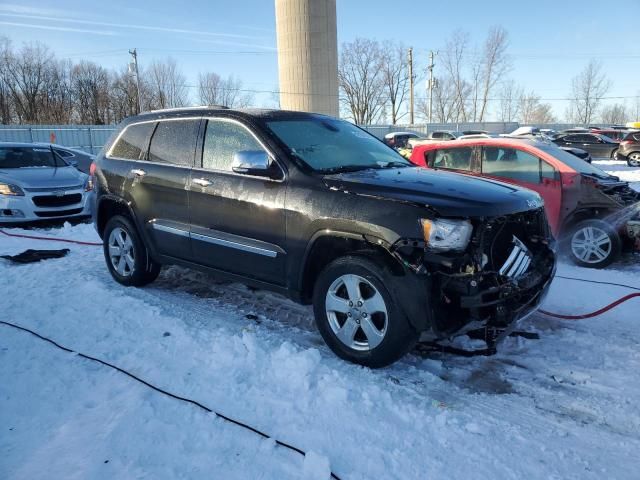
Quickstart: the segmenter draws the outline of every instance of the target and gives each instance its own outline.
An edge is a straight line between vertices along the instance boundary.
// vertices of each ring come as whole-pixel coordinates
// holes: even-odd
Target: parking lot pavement
[[[541,339],[508,338],[494,357],[465,358],[439,354],[424,356],[411,354],[390,368],[375,371],[341,362],[325,347],[313,324],[310,311],[273,294],[215,281],[209,276],[174,267],[164,270],[157,282],[144,289],[123,288],[109,278],[99,247],[72,245],[68,257],[29,265],[0,264],[0,289],[3,293],[2,318],[33,329],[73,349],[108,360],[156,384],[199,401],[313,453],[343,478],[559,478],[568,479],[635,478],[640,444],[637,373],[639,336],[638,303],[631,301],[599,317],[578,322],[556,320],[537,314],[521,328],[539,334]],[[182,477],[261,478],[327,478],[321,461],[305,466],[300,458],[220,422],[203,418],[188,407],[161,399],[123,377],[54,350],[23,333],[1,329],[0,338],[0,478],[33,478],[44,475],[123,478],[138,475]],[[582,313],[599,308],[628,292],[625,288],[556,278],[543,308],[560,313]],[[559,275],[640,285],[640,269],[634,256],[604,272],[560,264]],[[0,236],[0,254],[15,254],[27,248],[64,248],[68,246]],[[38,233],[85,241],[98,239],[90,224]]]

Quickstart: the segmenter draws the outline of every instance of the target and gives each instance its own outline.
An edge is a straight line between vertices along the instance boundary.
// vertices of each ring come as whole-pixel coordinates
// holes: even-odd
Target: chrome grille
[[[522,241],[520,241],[514,234],[512,241],[514,246],[505,262],[499,271],[500,274],[510,278],[516,278],[527,272],[532,260],[531,252]]]

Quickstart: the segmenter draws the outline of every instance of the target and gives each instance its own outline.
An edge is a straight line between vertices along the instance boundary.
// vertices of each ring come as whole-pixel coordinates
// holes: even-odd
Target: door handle
[[[202,187],[207,187],[211,185],[212,183],[211,181],[205,178],[194,178],[196,179],[192,179],[192,183],[194,183]]]
[[[140,169],[131,169],[130,172],[131,173],[135,176],[138,177],[142,177],[147,174],[146,173],[144,170]]]

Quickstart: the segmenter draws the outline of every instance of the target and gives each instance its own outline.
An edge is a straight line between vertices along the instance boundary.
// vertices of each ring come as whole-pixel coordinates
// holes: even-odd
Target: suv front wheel
[[[367,258],[355,255],[351,255],[335,260],[323,270],[316,281],[313,296],[313,302],[316,324],[325,341],[335,354],[348,361],[374,368],[384,367],[399,359],[413,347],[419,336],[393,298],[387,287],[394,282],[393,275],[388,270]]]
[[[151,260],[149,253],[131,220],[123,216],[118,215],[113,217],[108,221],[103,234],[103,249],[105,258],[109,271],[114,279],[119,283],[126,286],[142,286],[154,281],[160,273],[161,265]]]

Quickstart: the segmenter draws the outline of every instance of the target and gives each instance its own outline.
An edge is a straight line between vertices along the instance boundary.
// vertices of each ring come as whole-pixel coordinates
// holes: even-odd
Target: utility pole
[[[413,125],[414,123],[414,87],[413,64],[413,49],[409,47],[408,52],[408,64],[409,76],[410,98],[410,124]]]
[[[430,51],[429,58],[430,62],[427,68],[429,72],[428,88],[429,92],[428,115],[428,122],[432,124],[432,110],[433,90],[435,86],[434,84],[433,71],[434,65],[435,67],[434,60],[434,56],[437,52],[434,55],[434,51]]]
[[[137,99],[138,114],[142,112],[142,101],[140,93],[140,85],[139,72],[137,58],[137,50],[135,47],[133,50],[129,50],[130,55],[131,55],[133,60],[132,65],[133,63],[133,69],[135,72],[136,81]],[[130,63],[129,70],[131,74],[132,69]]]

